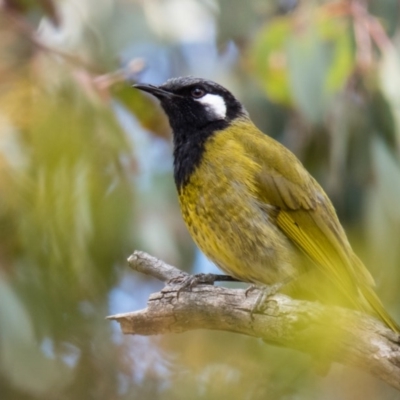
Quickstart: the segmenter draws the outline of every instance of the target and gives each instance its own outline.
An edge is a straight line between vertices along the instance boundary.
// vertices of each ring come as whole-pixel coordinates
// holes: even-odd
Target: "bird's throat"
[[[209,124],[201,128],[195,127],[176,128],[173,133],[174,139],[174,178],[178,193],[188,184],[191,176],[202,161],[207,141],[220,131],[227,128],[229,124],[226,120],[220,120]]]

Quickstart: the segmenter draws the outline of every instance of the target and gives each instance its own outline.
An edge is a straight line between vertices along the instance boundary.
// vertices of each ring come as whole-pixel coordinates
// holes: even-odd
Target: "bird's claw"
[[[246,297],[248,294],[248,292],[256,289],[260,289],[260,292],[251,311],[251,315],[258,313],[264,313],[266,304],[268,302],[269,298],[273,296],[280,291],[280,289],[286,284],[282,283],[278,283],[268,286],[262,286],[262,287],[254,285],[250,286],[246,291]]]
[[[263,290],[264,288],[264,286],[257,285],[255,284],[251,284],[245,291],[245,297],[247,298],[252,291],[257,290]]]

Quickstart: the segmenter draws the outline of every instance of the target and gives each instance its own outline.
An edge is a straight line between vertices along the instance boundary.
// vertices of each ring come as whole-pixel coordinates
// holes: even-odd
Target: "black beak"
[[[159,99],[167,98],[171,98],[175,96],[173,93],[167,91],[160,88],[159,87],[148,84],[134,84],[133,87],[140,90],[147,92],[153,95]]]

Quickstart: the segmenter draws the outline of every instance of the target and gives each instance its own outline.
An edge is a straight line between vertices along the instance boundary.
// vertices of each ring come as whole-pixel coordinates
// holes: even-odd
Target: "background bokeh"
[[[144,308],[149,294],[161,288],[160,283],[129,271],[125,260],[134,249],[144,250],[187,271],[206,272],[215,270],[196,249],[182,223],[173,182],[169,126],[156,101],[129,86],[136,81],[158,84],[169,78],[189,74],[213,79],[228,87],[243,102],[258,126],[294,151],[330,195],[354,247],[376,279],[378,293],[393,316],[400,322],[400,9],[398,1],[236,0],[1,0],[0,9],[0,400],[29,399],[297,399],[400,399],[399,392],[361,372],[334,364],[326,378],[317,375],[309,356],[267,345],[256,339],[222,332],[199,331],[155,337],[123,337],[117,324],[104,320],[107,315]]]

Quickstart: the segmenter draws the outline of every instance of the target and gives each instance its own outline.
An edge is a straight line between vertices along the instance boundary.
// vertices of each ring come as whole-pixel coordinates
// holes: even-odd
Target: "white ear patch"
[[[225,102],[225,100],[221,96],[213,94],[206,94],[206,95],[196,100],[205,105],[207,109],[211,112],[217,117],[223,119],[226,117],[226,113],[227,109]]]

